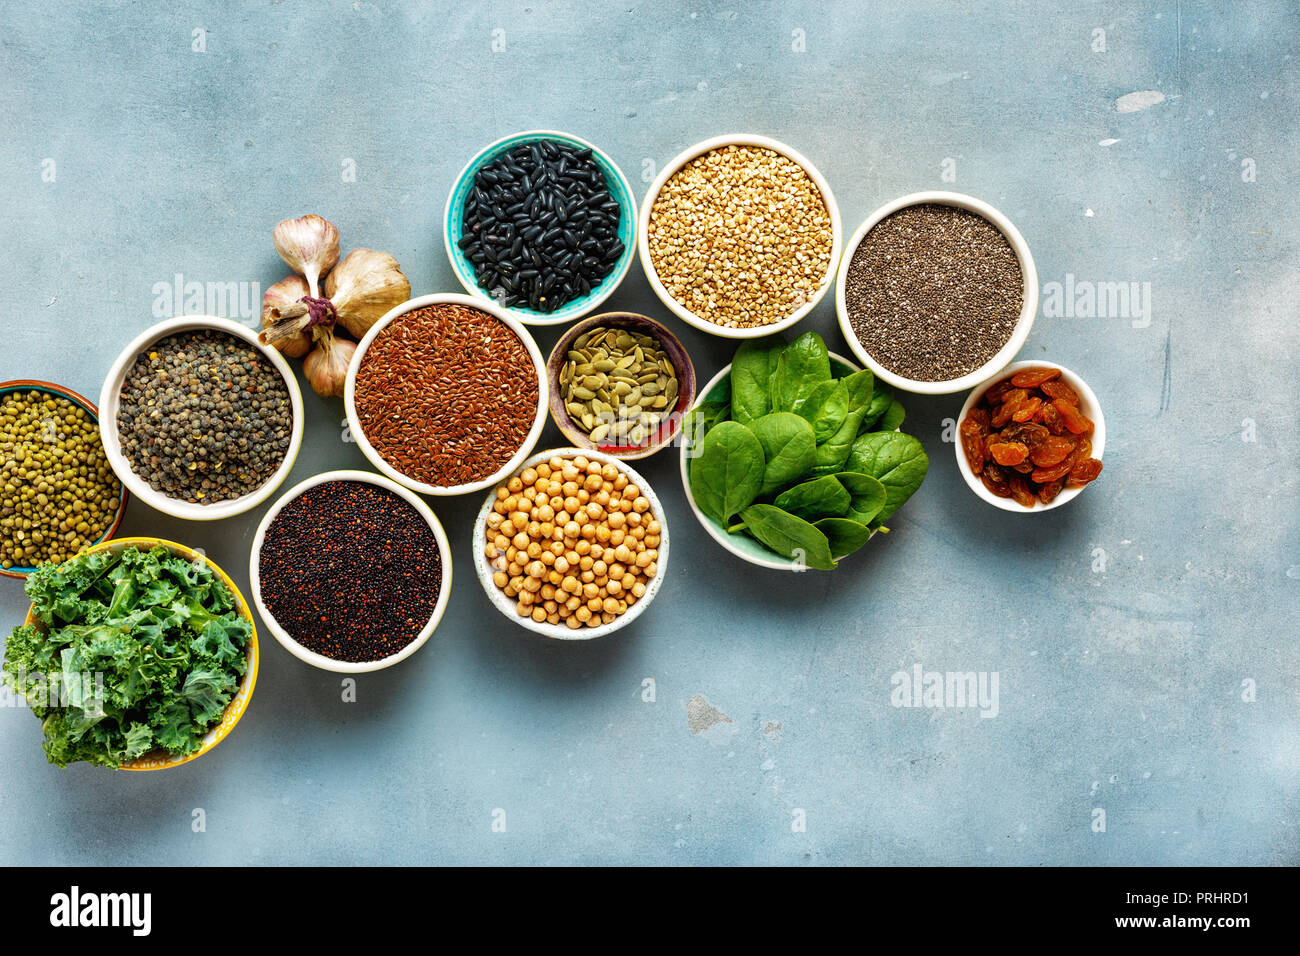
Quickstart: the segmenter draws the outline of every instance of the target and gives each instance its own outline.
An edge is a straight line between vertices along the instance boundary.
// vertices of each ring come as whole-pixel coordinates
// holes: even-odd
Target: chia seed
[[[1015,251],[1001,231],[984,217],[958,207],[936,204],[921,204],[901,209],[882,220],[865,235],[853,253],[845,284],[845,301],[851,327],[864,348],[886,369],[913,380],[930,382],[947,381],[969,374],[988,362],[1009,341],[1023,306],[1023,277]]]
[[[287,454],[292,430],[292,408],[286,383],[267,358],[237,337],[212,329],[170,335],[149,347],[128,370],[121,389],[117,421],[121,450],[134,472],[161,493],[180,500],[206,504],[237,498],[257,490],[277,471]]]
[[[433,615],[442,585],[441,556],[436,537],[425,520],[407,500],[384,488],[358,481],[330,481],[311,487],[286,505],[268,525],[259,558],[260,591],[264,605],[279,625],[301,646],[332,659],[350,662],[376,661],[395,654],[414,641]]]

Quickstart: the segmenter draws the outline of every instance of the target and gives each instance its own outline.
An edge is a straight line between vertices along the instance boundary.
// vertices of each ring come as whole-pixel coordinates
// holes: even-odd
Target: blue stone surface
[[[262,673],[247,716],[220,748],[181,769],[143,774],[47,765],[30,712],[0,709],[0,859],[10,863],[861,863],[1294,864],[1300,861],[1300,703],[1297,390],[1296,9],[1285,4],[1154,3],[1109,12],[1072,3],[748,3],[403,5],[365,2],[156,5],[10,2],[0,10],[1,379],[46,378],[96,396],[113,356],[142,328],[186,309],[169,291],[176,283],[236,284],[215,310],[256,323],[261,291],[287,273],[270,244],[277,220],[316,211],[339,225],[345,251],[361,245],[395,254],[418,294],[458,290],[441,243],[443,206],[454,175],[483,146],[516,130],[554,127],[592,140],[618,162],[639,192],[680,149],[720,132],[774,135],[804,153],[831,182],[848,232],[885,201],[922,188],[970,192],[1006,212],[1031,244],[1043,289],[1041,312],[1021,357],[1058,361],[1083,376],[1102,399],[1109,433],[1102,479],[1071,504],[1040,516],[1009,515],[980,502],[959,478],[949,440],[963,396],[906,398],[907,422],[933,459],[925,485],[870,545],[832,574],[765,572],[735,560],[704,535],[686,508],[672,451],[638,465],[663,500],[674,538],[668,581],[652,607],[630,627],[598,643],[550,644],[495,613],[472,574],[469,527],[480,496],[431,502],[452,537],[457,577],[447,616],[429,644],[402,666],[358,680],[356,703],[343,702],[339,677],[298,663],[262,629]],[[133,501],[122,529],[202,546],[246,587],[248,548],[262,511],[208,525],[175,521]],[[998,711],[894,706],[895,675],[921,670],[998,674]],[[343,434],[343,405],[307,392],[306,443],[289,483],[326,469],[367,465]],[[734,347],[671,318],[636,266],[607,305],[667,319],[691,352],[702,383],[729,360]],[[1082,290],[1103,283],[1139,284],[1130,307],[1098,315]],[[829,296],[804,323],[845,352]],[[0,581],[5,625],[19,623],[27,605],[18,582]],[[546,352],[560,331],[537,334]]]

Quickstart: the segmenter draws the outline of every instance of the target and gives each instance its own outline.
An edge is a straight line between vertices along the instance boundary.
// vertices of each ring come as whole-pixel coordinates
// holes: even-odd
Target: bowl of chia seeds
[[[527,325],[561,325],[592,312],[618,287],[630,269],[636,243],[636,202],[628,180],[609,156],[579,137],[551,130],[534,130],[513,134],[488,145],[465,166],[451,188],[444,219],[444,244],[456,278],[470,295],[497,305]]]
[[[998,373],[1012,361],[1028,337],[1037,310],[1038,282],[1035,265],[1026,241],[1009,219],[991,205],[968,195],[933,191],[908,194],[881,207],[865,220],[847,244],[838,268],[836,300],[839,325],[854,355],[879,378],[900,389],[922,394],[948,394],[970,389]]]
[[[840,214],[829,184],[809,160],[783,142],[752,134],[728,134],[696,143],[669,162],[650,186],[640,209],[638,253],[651,287],[666,307],[688,324],[711,334],[729,338],[755,338],[783,331],[806,317],[830,289],[843,240]]]
[[[419,496],[387,478],[365,471],[340,470],[321,473],[296,485],[274,503],[260,522],[251,549],[249,572],[253,600],[269,630],[287,651],[310,665],[333,672],[356,673],[383,669],[408,658],[427,642],[443,616],[451,593],[452,563],[449,541],[438,518]]]
[[[100,395],[99,429],[109,464],[130,493],[164,514],[192,520],[215,520],[243,513],[266,500],[289,474],[301,444],[304,417],[302,397],[293,372],[278,351],[258,344],[255,331],[227,318],[194,315],[165,320],[137,336],[114,361]]]

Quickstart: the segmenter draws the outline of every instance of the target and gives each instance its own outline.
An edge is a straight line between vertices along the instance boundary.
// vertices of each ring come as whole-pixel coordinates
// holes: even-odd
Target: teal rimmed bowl
[[[636,231],[637,213],[635,199],[629,182],[612,159],[591,143],[570,134],[549,130],[531,130],[510,135],[491,144],[476,155],[457,176],[448,198],[444,219],[444,244],[453,270],[459,282],[471,296],[499,306],[526,325],[545,326],[565,324],[588,314],[601,305],[625,278],[637,253]],[[473,265],[458,245],[463,236],[464,206],[479,169],[515,147],[544,139],[592,151],[592,159],[603,172],[610,194],[620,205],[619,237],[625,249],[613,270],[585,296],[572,300],[553,312],[545,313],[521,306],[505,307],[479,286]]]
[[[99,415],[96,405],[80,394],[68,388],[45,381],[37,380],[16,380],[0,383],[0,401],[9,394],[17,392],[37,391],[61,397],[84,409],[90,417],[92,424],[98,426]],[[86,547],[98,545],[112,538],[120,525],[128,502],[128,494],[125,484],[119,481],[120,489],[118,504],[111,522],[100,536]],[[9,568],[0,568],[0,575],[22,579],[35,570],[35,566],[25,566],[15,565]]]

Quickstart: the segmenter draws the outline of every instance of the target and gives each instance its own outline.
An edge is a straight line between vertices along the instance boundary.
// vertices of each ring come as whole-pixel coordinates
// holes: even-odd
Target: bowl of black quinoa
[[[293,466],[301,444],[304,417],[302,397],[295,376],[280,352],[257,343],[256,332],[228,318],[193,315],[171,319],[150,327],[129,343],[113,364],[101,391],[99,425],[103,447],[113,470],[132,495],[164,514],[192,520],[215,520],[242,513],[265,501],[282,483]]]
[[[623,282],[636,252],[636,203],[628,180],[610,157],[590,143],[568,133],[534,129],[504,137],[481,150],[459,173],[449,194],[444,219],[444,242],[454,274],[470,295],[500,306],[526,325],[566,324],[595,310]]]
[[[451,593],[452,562],[449,542],[438,518],[420,496],[383,476],[363,471],[339,470],[321,473],[294,486],[272,505],[257,528],[251,549],[249,570],[252,598],[266,626],[286,650],[308,664],[328,671],[353,673],[381,670],[408,658],[427,642],[444,614]]]
[[[835,283],[838,322],[853,354],[881,380],[899,389],[920,394],[948,394],[968,390],[994,376],[1014,359],[1027,339],[1036,314],[1038,298],[1037,272],[1027,242],[1008,218],[992,206],[970,195],[932,191],[908,194],[873,211],[845,246]]]

